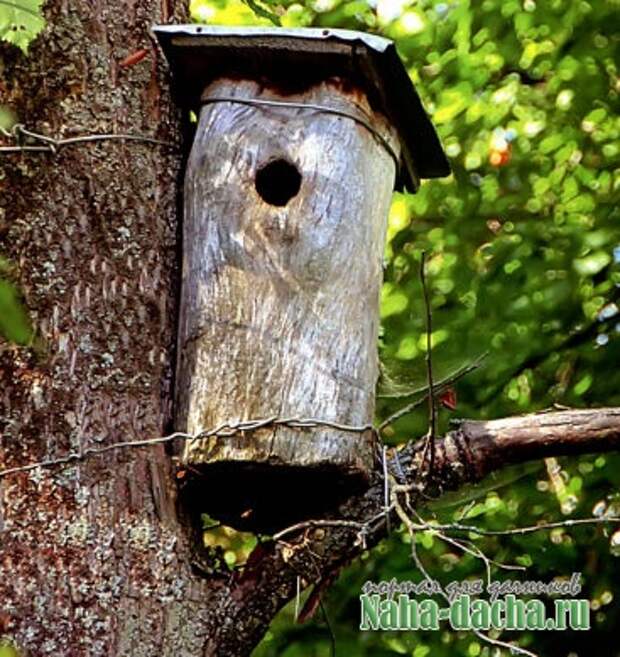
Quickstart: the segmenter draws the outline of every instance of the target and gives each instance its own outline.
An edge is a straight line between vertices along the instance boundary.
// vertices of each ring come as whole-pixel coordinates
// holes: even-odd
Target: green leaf
[[[402,312],[407,308],[408,302],[407,296],[403,293],[399,291],[395,291],[388,286],[383,287],[381,297],[381,317],[386,318],[392,315],[398,314]]]
[[[592,376],[590,374],[586,374],[574,387],[574,392],[576,396],[581,396],[591,387],[593,380]]]
[[[20,657],[20,654],[17,648],[13,645],[11,641],[4,639],[0,641],[0,657]]]
[[[17,117],[15,113],[12,108],[7,105],[0,105],[0,130],[10,131],[13,126],[17,123]],[[1,266],[2,260],[0,256],[0,269],[2,268]]]
[[[604,251],[598,251],[583,258],[577,259],[574,262],[574,269],[580,274],[586,276],[591,276],[595,275],[603,269],[611,260],[611,255]]]
[[[0,279],[0,335],[12,342],[23,345],[27,344],[31,341],[33,333],[30,321],[26,312],[19,300],[17,293],[13,285],[7,281]]]
[[[485,503],[477,503],[466,513],[463,519],[469,519],[474,518],[481,515],[485,513],[487,509]]]
[[[530,555],[526,553],[526,554],[521,555],[516,557],[515,560],[518,564],[524,566],[524,567],[528,567],[532,566],[533,562],[533,561]]]
[[[43,0],[0,0],[0,39],[19,47],[26,54],[28,46],[45,26],[45,20],[41,13],[41,7]]]

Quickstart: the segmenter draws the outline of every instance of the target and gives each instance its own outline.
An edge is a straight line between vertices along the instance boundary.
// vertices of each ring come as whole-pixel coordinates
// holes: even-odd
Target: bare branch
[[[298,576],[307,582],[316,582],[347,563],[365,549],[374,546],[385,534],[385,490],[381,464],[378,460],[374,480],[365,492],[346,501],[337,511],[338,520],[324,518],[299,523],[278,533],[273,543],[264,544],[264,555],[255,566],[243,569],[234,587],[221,593],[227,603],[221,607],[214,605],[222,622],[217,641],[231,654],[238,654],[251,637],[240,637],[235,624],[242,621],[249,608],[259,610],[253,636],[258,639],[277,610],[296,595]],[[436,461],[431,484],[440,488],[458,488],[466,483],[477,481],[494,470],[507,465],[554,455],[620,450],[620,408],[549,412],[485,422],[462,421],[448,436],[436,438]],[[409,517],[416,511],[409,505],[406,512],[403,508],[408,492],[408,485],[392,484],[390,488],[390,512],[404,522],[403,515],[407,517],[407,530],[413,533],[429,529],[471,549],[463,540],[468,532],[484,535],[494,533],[460,522],[441,526]],[[526,533],[549,529],[618,521],[617,517],[574,519],[534,526],[506,530],[497,534]],[[421,463],[423,444],[419,442],[409,445],[398,454],[407,481],[416,481],[416,472]],[[494,645],[529,655],[533,653],[479,633],[480,638]],[[424,566],[415,552],[415,541],[412,541],[412,554],[422,573]],[[320,528],[324,531],[304,532],[309,528]],[[281,539],[288,536],[286,545]]]
[[[468,465],[475,478],[480,479],[496,469],[545,457],[620,450],[620,408],[599,408],[540,413],[488,421],[466,421],[459,423],[458,428],[443,440],[458,440],[466,445],[470,457]]]
[[[426,253],[422,252],[420,271],[420,277],[423,293],[426,318],[426,354],[427,376],[429,408],[429,428],[428,439],[431,444],[430,470],[432,470],[433,456],[433,448],[432,444],[436,435],[437,427],[437,411],[433,381],[432,358],[432,313],[427,285],[425,268],[426,264]]]

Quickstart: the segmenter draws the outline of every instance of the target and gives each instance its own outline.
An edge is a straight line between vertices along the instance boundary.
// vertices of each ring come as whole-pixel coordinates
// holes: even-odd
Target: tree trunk
[[[11,637],[24,654],[111,657],[241,657],[249,655],[279,608],[294,595],[298,576],[304,585],[319,582],[362,550],[349,526],[303,527],[261,547],[243,571],[206,573],[184,513],[179,513],[170,457],[162,445],[112,451],[67,465],[6,474],[5,470],[121,441],[159,437],[171,429],[171,395],[177,260],[176,199],[180,153],[152,143],[114,140],[63,147],[58,154],[1,155],[0,251],[12,262],[39,335],[33,348],[3,346],[0,358],[0,636]],[[152,23],[168,21],[166,3],[140,0],[119,7],[118,3],[55,0],[47,3],[48,28],[27,58],[3,46],[2,103],[11,105],[28,128],[50,135],[76,136],[91,133],[135,133],[175,142],[179,131],[148,30]],[[555,453],[619,449],[620,419],[617,408],[580,414],[538,415],[497,424],[463,424],[455,434],[438,441],[436,461],[440,477],[457,486],[495,467]],[[384,482],[376,469],[369,489],[332,511],[328,517],[343,518],[357,526],[382,510]],[[420,467],[422,451],[415,444],[402,456],[408,475]],[[132,67],[118,63],[143,47],[150,55]],[[369,546],[384,533],[379,524],[368,536]]]
[[[41,342],[37,349],[3,347],[0,372],[1,426],[0,462],[4,468],[122,440],[162,436],[170,421],[171,363],[175,317],[176,211],[180,150],[138,141],[106,141],[65,147],[57,154],[0,155],[3,172],[0,252],[18,267],[18,277]],[[190,571],[188,541],[176,515],[169,459],[162,447],[111,453],[60,470],[44,469],[0,480],[0,632],[34,655],[200,655],[204,641],[205,586]],[[148,33],[152,23],[170,20],[165,1],[143,0],[128,3],[59,1],[46,3],[48,26],[27,57],[3,45],[3,93],[0,101],[11,106],[27,129],[65,138],[90,133],[136,133],[178,143],[179,126],[167,93],[167,73]],[[119,66],[124,58],[144,47],[149,55],[133,67]]]

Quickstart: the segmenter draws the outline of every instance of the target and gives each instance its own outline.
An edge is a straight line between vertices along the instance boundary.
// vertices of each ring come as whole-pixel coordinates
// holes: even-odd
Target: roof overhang
[[[336,75],[345,78],[364,89],[373,108],[383,113],[390,121],[400,137],[402,166],[397,179],[397,187],[417,190],[420,179],[449,176],[450,167],[437,135],[392,41],[357,31],[313,28],[239,27],[191,24],[154,26],[153,30],[171,68],[175,98],[182,105],[194,109],[200,107],[200,97],[205,87],[215,79],[230,76],[269,81],[275,84],[307,86]]]

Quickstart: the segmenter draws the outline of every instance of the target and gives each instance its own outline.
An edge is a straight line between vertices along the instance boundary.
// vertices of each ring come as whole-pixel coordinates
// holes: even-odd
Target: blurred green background
[[[424,310],[418,273],[421,251],[426,250],[433,312],[433,353],[435,378],[441,378],[489,351],[480,369],[456,384],[457,411],[441,410],[441,428],[446,431],[450,417],[490,418],[538,410],[556,403],[576,407],[620,404],[620,255],[618,75],[617,66],[619,1],[608,1],[419,0],[259,2],[236,0],[191,0],[192,18],[203,23],[338,27],[362,30],[393,38],[442,140],[454,172],[450,178],[424,182],[417,195],[395,194],[390,216],[382,304],[381,355],[385,370],[379,394],[401,393],[425,384]],[[476,544],[497,561],[529,566],[522,578],[544,580],[582,570],[585,584],[582,596],[591,599],[593,629],[589,632],[504,633],[500,636],[548,657],[608,657],[620,655],[620,562],[611,543],[611,532],[600,526],[476,540]],[[620,457],[594,455],[514,469],[499,478],[446,501],[443,509],[427,509],[423,515],[446,520],[460,517],[469,505],[468,518],[483,527],[497,529],[620,511]],[[509,652],[489,647],[472,634],[448,632],[404,633],[359,632],[359,592],[365,580],[419,579],[411,560],[407,534],[399,531],[343,572],[324,600],[339,656],[496,657]],[[320,610],[313,621],[295,625],[293,603],[279,615],[254,657],[326,657],[332,653],[332,638]],[[419,535],[419,552],[431,575],[443,581],[484,576],[484,564],[429,535]],[[385,437],[391,444],[422,436],[428,426],[425,407],[388,427]],[[223,544],[229,563],[241,562],[253,544],[252,537],[215,532],[206,541]],[[377,414],[382,420],[412,398],[379,397]],[[494,577],[516,576],[496,569]]]
[[[441,409],[441,430],[447,430],[450,417],[491,418],[543,409],[555,403],[575,407],[620,405],[620,255],[618,74],[619,0],[452,0],[414,0],[273,2],[266,0],[190,0],[192,19],[203,23],[338,27],[362,30],[393,38],[447,151],[454,173],[447,179],[424,182],[417,195],[395,194],[390,216],[382,304],[381,356],[384,367],[377,412],[379,422],[411,398],[390,396],[425,384],[424,310],[418,271],[422,251],[427,251],[434,326],[432,338],[435,377],[439,379],[488,352],[481,368],[456,384],[457,410]],[[331,632],[322,613],[303,625],[295,624],[293,603],[281,612],[253,657],[326,657],[332,654],[332,631],[338,656],[495,657],[509,653],[487,646],[472,634],[450,632],[420,633],[359,632],[359,592],[365,580],[420,579],[411,561],[409,536],[398,530],[342,573],[323,601]],[[523,578],[544,580],[582,570],[585,584],[582,596],[591,600],[593,629],[589,632],[504,633],[500,636],[548,657],[614,657],[620,654],[620,534],[601,526],[539,532],[532,535],[476,539],[476,544],[495,560],[528,566]],[[445,500],[442,508],[424,509],[424,517],[448,520],[463,516],[487,529],[502,529],[571,517],[620,513],[620,455],[592,455],[514,468],[496,479]],[[431,575],[442,581],[484,576],[484,565],[429,534],[418,535],[419,552]],[[0,333],[13,342],[29,344],[33,334],[11,281],[10,264],[0,260]],[[206,544],[220,547],[229,565],[242,563],[257,539],[218,527],[205,531]],[[427,428],[426,410],[422,408],[386,428],[384,438],[393,445],[422,436]],[[516,574],[493,571],[498,580]]]

